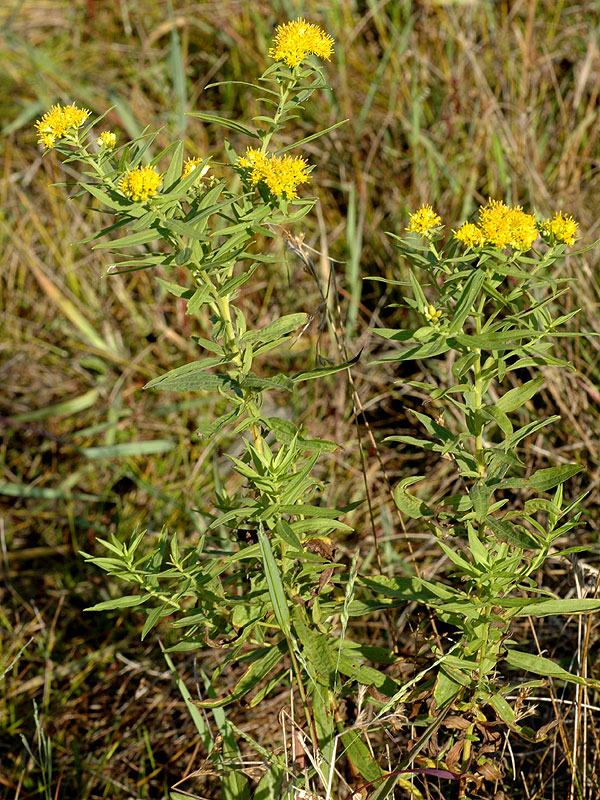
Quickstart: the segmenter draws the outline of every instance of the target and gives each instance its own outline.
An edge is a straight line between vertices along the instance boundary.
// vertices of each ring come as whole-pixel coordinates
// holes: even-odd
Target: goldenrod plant
[[[365,665],[370,649],[339,635],[339,619],[347,610],[352,583],[335,573],[335,533],[352,531],[340,518],[347,509],[324,508],[313,469],[320,455],[337,449],[332,441],[307,438],[292,421],[263,413],[263,397],[269,391],[292,393],[298,384],[347,369],[347,363],[300,370],[290,375],[269,372],[268,364],[274,349],[288,349],[311,323],[306,312],[286,315],[255,329],[235,301],[240,289],[262,264],[279,259],[277,254],[262,252],[256,242],[275,237],[277,229],[300,221],[313,207],[316,200],[303,196],[312,168],[304,157],[287,152],[331,130],[319,131],[296,143],[277,148],[278,136],[316,90],[327,88],[320,66],[310,57],[331,58],[334,39],[315,25],[300,19],[278,27],[270,54],[275,60],[255,86],[265,110],[248,124],[200,112],[192,115],[245,135],[253,144],[240,154],[226,141],[227,166],[213,166],[211,157],[184,160],[183,142],[175,142],[153,158],[145,160],[158,133],[150,129],[134,141],[119,144],[113,131],[94,132],[101,120],[74,105],[53,107],[36,125],[40,143],[70,161],[82,162],[85,178],[81,185],[112,218],[112,224],[94,234],[93,240],[112,233],[110,241],[95,246],[117,251],[120,256],[110,267],[111,274],[171,265],[185,269],[190,281],[184,286],[158,277],[161,287],[186,302],[190,316],[209,308],[211,331],[194,336],[201,357],[154,379],[145,388],[169,392],[213,392],[219,400],[220,416],[201,423],[197,435],[208,441],[227,429],[231,435],[244,438],[244,454],[229,458],[247,488],[229,497],[224,489],[214,500],[205,534],[193,546],[181,547],[176,536],[164,531],[157,541],[140,530],[124,543],[115,536],[101,541],[108,553],[102,557],[83,556],[106,572],[134,586],[135,592],[93,606],[95,612],[134,607],[146,614],[143,638],[166,616],[180,639],[169,651],[195,651],[211,646],[224,651],[218,669],[207,679],[208,695],[200,705],[216,710],[243,699],[253,708],[283,682],[291,680],[303,710],[301,741],[313,764],[305,780],[324,789],[332,786],[339,718],[336,698],[363,683],[387,687],[389,696],[399,689],[392,680]],[[236,763],[237,746],[231,729],[215,711],[227,748],[210,754],[222,773],[224,798],[249,797],[248,780]],[[269,754],[269,770],[256,792],[272,791],[278,797],[298,781],[284,754]],[[232,690],[219,692],[219,676],[233,663],[243,671]],[[359,763],[368,750],[360,738],[338,748]],[[382,772],[374,765],[366,777],[376,777]]]
[[[343,122],[283,146],[281,137],[316,90],[328,90],[319,59],[330,60],[335,46],[331,36],[302,18],[278,27],[270,52],[273,62],[253,86],[264,111],[247,123],[199,111],[191,115],[244,136],[249,141],[239,152],[226,140],[224,165],[209,156],[186,158],[181,140],[152,155],[158,131],[149,129],[132,141],[120,142],[115,131],[99,129],[103,119],[73,104],[53,106],[35,125],[41,146],[83,166],[80,187],[112,221],[88,240],[115,252],[112,275],[159,267],[187,275],[185,284],[157,277],[162,289],[185,302],[188,315],[207,321],[210,328],[192,331],[199,357],[149,381],[148,391],[213,393],[218,414],[199,423],[198,436],[206,441],[232,435],[243,442],[242,452],[227,455],[244,488],[231,494],[221,487],[200,509],[208,521],[199,541],[182,543],[175,532],[134,531],[127,542],[115,536],[100,541],[107,554],[83,557],[132,588],[130,593],[95,605],[91,612],[130,608],[144,613],[143,639],[160,623],[170,632],[165,659],[176,674],[170,653],[215,649],[221,656],[213,674],[201,674],[203,698],[195,703],[188,687],[176,676],[213,767],[222,776],[223,798],[336,797],[340,789],[356,798],[387,798],[406,772],[458,780],[464,798],[469,772],[478,766],[477,737],[492,715],[527,738],[536,735],[518,722],[507,696],[518,689],[503,667],[574,681],[582,680],[550,660],[524,651],[510,639],[514,617],[585,613],[600,607],[597,600],[561,600],[535,584],[535,575],[557,541],[578,524],[580,499],[564,504],[562,485],[581,468],[567,463],[526,474],[519,445],[557,418],[529,420],[525,407],[543,386],[545,368],[571,368],[551,351],[575,312],[560,315],[556,301],[568,288],[554,269],[577,238],[577,222],[562,212],[545,221],[493,199],[449,236],[440,215],[428,204],[411,215],[405,235],[392,237],[412,269],[406,306],[421,319],[415,330],[376,329],[391,347],[382,362],[419,360],[430,364],[432,381],[412,385],[428,402],[414,418],[428,436],[394,436],[389,441],[438,453],[457,471],[453,494],[423,499],[416,493],[421,476],[406,477],[395,487],[394,498],[401,514],[426,525],[453,569],[441,580],[361,574],[359,563],[338,557],[335,537],[353,533],[343,516],[355,507],[326,508],[314,466],[338,445],[311,436],[289,419],[265,412],[267,392],[294,394],[299,384],[348,370],[352,362],[322,365],[299,363],[292,346],[314,321],[297,310],[262,326],[252,324],[238,300],[240,290],[266,262],[279,262],[280,254],[264,244],[311,212],[316,201],[308,195],[313,168],[301,147]],[[400,680],[397,653],[358,638],[352,619],[412,602],[422,605],[451,633],[431,644],[429,663],[409,681]],[[228,720],[222,709],[241,700],[252,709],[284,685],[297,704],[292,725],[296,763],[283,751],[268,750]],[[399,765],[388,764],[370,745],[405,702],[429,691],[428,710],[414,719],[422,738]],[[466,720],[458,771],[446,763],[417,765],[414,759],[451,711]],[[266,773],[253,790],[239,758],[242,738],[259,752]],[[276,349],[295,367],[289,374],[269,368]],[[210,708],[223,745],[217,748],[205,721]],[[360,724],[347,721],[345,701],[364,711]],[[509,375],[528,378],[506,389]],[[224,679],[233,666],[238,670],[233,684]]]
[[[409,263],[410,294],[403,301],[419,321],[414,329],[378,328],[374,332],[396,346],[378,362],[423,361],[430,380],[409,383],[422,400],[422,411],[414,410],[415,434],[390,436],[387,441],[426,450],[447,461],[457,477],[433,498],[421,496],[422,474],[404,478],[394,487],[394,500],[403,516],[417,521],[433,534],[451,569],[444,581],[401,577],[363,579],[373,592],[375,607],[386,597],[391,607],[413,600],[430,607],[442,626],[449,627],[454,648],[431,647],[440,660],[432,682],[436,714],[460,713],[465,724],[461,765],[467,772],[487,726],[500,721],[534,743],[538,733],[519,722],[507,698],[552,678],[582,684],[584,679],[511,638],[511,623],[519,618],[591,613],[600,607],[598,599],[563,599],[535,582],[547,558],[572,555],[588,548],[579,544],[555,546],[579,525],[581,497],[565,503],[562,486],[583,467],[569,462],[530,471],[522,458],[522,442],[560,419],[556,416],[541,419],[526,410],[544,386],[546,369],[574,369],[552,351],[555,339],[579,335],[567,329],[577,310],[560,314],[558,298],[568,291],[569,279],[560,275],[567,248],[576,244],[579,227],[571,215],[558,212],[547,220],[492,199],[448,236],[439,216],[429,204],[411,213],[406,237],[390,234],[403,259]],[[376,796],[384,796],[392,784],[388,781]],[[522,672],[541,677],[522,682]]]

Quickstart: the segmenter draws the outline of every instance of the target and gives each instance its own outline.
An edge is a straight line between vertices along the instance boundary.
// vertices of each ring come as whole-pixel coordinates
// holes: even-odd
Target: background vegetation
[[[104,575],[82,562],[77,550],[94,551],[95,536],[163,526],[193,538],[204,526],[203,496],[234,479],[226,461],[193,435],[209,400],[140,391],[149,379],[192,358],[188,334],[193,321],[174,297],[162,296],[146,272],[108,277],[104,253],[76,244],[98,228],[94,212],[53,182],[75,181],[76,172],[38,151],[31,123],[54,102],[75,102],[99,113],[111,105],[110,127],[135,137],[145,125],[165,125],[165,143],[182,135],[190,155],[221,154],[219,130],[185,116],[185,110],[211,110],[246,119],[256,110],[243,85],[204,90],[213,81],[255,76],[265,67],[274,26],[302,14],[336,37],[335,61],[327,69],[333,92],[315,96],[298,125],[310,132],[348,117],[349,123],[306,147],[320,206],[294,233],[302,235],[323,281],[334,262],[346,337],[353,354],[365,349],[352,375],[376,440],[412,429],[405,409],[419,407],[423,398],[393,381],[403,377],[424,380],[423,365],[369,369],[363,366],[378,346],[367,327],[400,319],[408,312],[385,310],[392,298],[362,276],[403,277],[403,268],[384,233],[405,228],[408,211],[428,201],[454,226],[491,195],[548,214],[561,207],[579,220],[584,245],[600,236],[599,172],[600,14],[596,2],[283,2],[151,2],[147,0],[7,0],[0,10],[2,71],[3,171],[1,212],[1,501],[0,674],[6,670],[0,694],[0,795],[36,798],[49,774],[29,757],[20,734],[37,754],[33,700],[53,749],[49,797],[162,798],[176,782],[197,797],[219,797],[219,786],[154,638],[141,645],[133,616],[83,615],[82,609],[111,596]],[[366,450],[366,478],[386,571],[397,573],[415,563],[430,576],[440,569],[430,535],[413,525],[406,539],[395,523],[382,463],[389,479],[427,473],[433,491],[448,479],[446,465],[409,448],[379,447],[379,463],[363,422],[355,428],[349,388],[340,379],[307,386],[296,408],[311,436],[327,436],[345,445],[325,461],[330,505],[344,506],[365,495],[357,430]],[[578,374],[549,372],[540,415],[561,414],[562,421],[527,446],[530,468],[575,460],[587,466],[569,491],[590,490],[579,540],[596,544],[600,418],[597,338],[560,345]],[[574,689],[560,701],[550,686],[536,710],[535,726],[559,724],[537,749],[513,740],[503,743],[503,778],[483,782],[480,797],[569,798],[575,771],[594,771],[599,752],[594,721]],[[265,323],[287,311],[316,312],[320,299],[316,283],[281,237],[281,266],[265,268],[261,285],[248,290],[243,302]],[[535,624],[540,646],[566,666],[597,670],[597,627],[549,618]],[[598,333],[598,251],[592,250],[568,263],[575,282],[564,308],[581,307],[577,328]],[[363,635],[371,642],[394,641],[409,663],[416,661],[426,628],[408,614],[401,619],[374,619]],[[557,560],[543,580],[562,595],[595,591],[598,561],[593,553],[573,565]],[[290,700],[282,693],[248,716],[234,708],[233,721],[268,745],[282,738],[278,713]],[[341,546],[360,553],[362,572],[374,569],[373,534],[366,507],[349,519],[358,532]],[[311,366],[318,352],[337,361],[339,354],[330,330],[302,339],[297,352]],[[196,664],[191,657],[176,662],[189,687],[194,685]],[[440,798],[437,779],[426,779],[420,789]],[[396,742],[411,737],[407,726],[389,734]],[[599,795],[592,781],[584,790],[590,799]]]

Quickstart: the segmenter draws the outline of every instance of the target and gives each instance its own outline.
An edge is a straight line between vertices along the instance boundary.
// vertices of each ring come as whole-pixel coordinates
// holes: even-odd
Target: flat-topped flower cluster
[[[276,27],[273,45],[269,51],[269,55],[277,61],[285,63],[288,67],[295,68],[309,55],[314,55],[325,60],[329,60],[333,51],[334,39],[317,25],[308,22],[301,17],[296,20]]]
[[[561,243],[572,246],[577,238],[578,224],[572,216],[559,212],[539,224],[534,216],[523,211],[521,206],[510,207],[500,200],[490,200],[487,204],[479,208],[477,222],[464,222],[454,233],[454,238],[466,247],[472,249],[490,245],[499,249],[511,248],[515,251],[524,252],[530,249],[540,234],[552,244]],[[408,231],[416,233],[430,240],[436,228],[441,228],[442,224],[441,218],[433,209],[431,205],[423,205],[409,217]]]
[[[40,120],[36,121],[35,126],[37,130],[38,140],[45,148],[49,149],[53,148],[57,140],[65,136],[68,132],[81,127],[89,116],[91,112],[86,109],[80,109],[73,103],[66,106],[56,105],[52,106],[43,116]]]
[[[279,156],[265,153],[257,149],[248,148],[245,155],[239,158],[237,164],[244,172],[251,185],[256,186],[263,183],[274,196],[285,196],[290,200],[297,196],[297,187],[301,184],[308,182],[309,175],[307,162],[302,157],[287,156]]]

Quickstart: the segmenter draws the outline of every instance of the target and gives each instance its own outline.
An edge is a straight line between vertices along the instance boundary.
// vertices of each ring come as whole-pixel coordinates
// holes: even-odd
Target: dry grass
[[[584,245],[600,236],[598,5],[594,2],[429,3],[391,2],[191,2],[176,0],[172,19],[164,1],[10,0],[0,8],[3,142],[0,376],[3,586],[0,590],[0,673],[12,663],[0,687],[0,795],[23,798],[37,797],[42,773],[29,760],[18,736],[34,741],[33,699],[55,748],[51,797],[160,798],[189,772],[201,771],[182,786],[200,796],[218,797],[218,780],[204,767],[205,754],[155,643],[141,645],[134,617],[83,616],[82,609],[108,596],[104,579],[76,556],[78,549],[94,550],[94,536],[144,526],[155,532],[164,524],[190,537],[203,528],[203,500],[217,479],[230,480],[223,459],[194,438],[195,420],[212,410],[204,398],[165,397],[140,391],[148,378],[190,359],[193,321],[142,272],[107,279],[105,257],[76,242],[93,232],[97,215],[53,182],[73,182],[77,174],[51,156],[41,159],[30,124],[53,102],[74,100],[98,113],[113,105],[109,124],[133,137],[145,124],[165,125],[164,139],[182,134],[190,155],[220,151],[219,133],[181,115],[184,108],[218,108],[222,114],[248,117],[254,102],[244,86],[202,91],[212,81],[256,75],[264,66],[273,25],[301,13],[321,23],[337,39],[336,60],[327,70],[334,91],[311,104],[301,125],[311,132],[346,117],[350,123],[307,147],[322,204],[303,232],[327,271],[326,254],[338,260],[338,281],[352,351],[366,343],[364,363],[374,345],[366,330],[384,314],[385,296],[361,275],[400,275],[402,269],[383,232],[404,227],[407,210],[431,201],[453,227],[490,195],[548,212],[560,207],[580,219]],[[534,726],[559,723],[538,749],[503,737],[497,759],[505,778],[485,781],[474,797],[593,800],[600,794],[595,778],[599,753],[593,710],[600,698],[581,692],[560,696],[545,688]],[[600,452],[598,341],[591,336],[563,345],[577,375],[550,373],[540,414],[561,413],[561,424],[529,446],[529,464],[575,459],[588,467],[572,494],[588,489],[586,541],[596,545]],[[326,465],[324,477],[332,481],[330,502],[345,505],[363,493],[355,430],[348,420],[348,394],[336,384],[311,388],[297,403],[311,433],[344,440],[346,449]],[[376,439],[412,426],[405,411],[422,399],[393,380],[421,375],[377,372],[359,365],[354,376]],[[284,309],[312,311],[318,303],[317,288],[290,253],[285,270],[265,272],[244,300],[261,320]],[[598,624],[550,619],[536,625],[540,647],[597,677]],[[387,570],[398,570],[411,559],[397,526],[379,465],[367,446],[375,522]],[[581,307],[578,329],[599,333],[597,247],[569,263],[575,282],[568,304]],[[374,620],[366,635],[398,646],[409,664],[416,661],[420,635],[418,619]],[[541,581],[560,593],[596,591],[595,557],[582,564],[555,563]],[[434,491],[450,479],[443,463],[424,463],[421,452],[381,450],[389,478],[427,471]],[[415,560],[428,575],[442,568],[426,535],[409,531]],[[157,441],[155,455],[108,457],[90,449],[144,441]],[[276,710],[288,702],[287,696],[273,701],[251,732],[268,743],[277,738]],[[411,726],[400,722],[382,738],[393,760],[404,753]],[[370,524],[362,511],[355,521],[364,534],[345,544],[363,551],[365,570],[373,557]],[[429,799],[443,796],[435,779],[419,785]],[[192,660],[179,661],[188,685],[195,684]],[[307,361],[317,345],[315,336],[297,352]],[[337,358],[336,346],[326,338],[320,343],[326,354]],[[187,98],[177,93],[184,62]],[[243,709],[235,709],[233,720],[248,727]]]

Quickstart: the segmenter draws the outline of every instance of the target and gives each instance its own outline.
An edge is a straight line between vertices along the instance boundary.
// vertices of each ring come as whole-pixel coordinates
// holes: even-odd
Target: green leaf
[[[273,533],[299,552],[302,552],[302,543],[287,521],[283,519],[279,519]]]
[[[143,641],[151,630],[157,624],[161,617],[172,613],[173,609],[165,604],[162,604],[149,611],[148,616],[141,632],[141,640]]]
[[[241,388],[249,389],[253,391],[261,391],[267,389],[276,389],[288,391],[292,391],[293,387],[292,381],[286,376],[282,374],[274,376],[270,378],[260,377],[250,372],[243,380],[241,384]]]
[[[91,460],[120,458],[170,452],[175,446],[174,442],[167,440],[147,440],[149,441],[129,442],[111,445],[83,448],[79,451],[84,457]]]
[[[97,185],[91,184],[86,184],[82,183],[81,186],[89,193],[105,205],[114,210],[123,212],[128,211],[131,204],[131,202],[123,196],[111,190],[110,194],[100,189]]]
[[[206,723],[203,714],[194,702],[188,689],[178,672],[172,660],[161,644],[161,648],[169,669],[173,676],[186,705],[189,714],[195,725],[206,752],[209,754],[213,751],[214,744],[210,729]]]
[[[458,567],[462,574],[474,578],[478,578],[480,574],[480,570],[478,569],[472,564],[465,559],[457,552],[440,539],[437,542],[438,546],[443,550],[453,564]]]
[[[277,417],[269,417],[264,419],[265,425],[281,443],[288,444],[295,439],[299,449],[311,452],[332,452],[339,449],[339,445],[332,441],[320,439],[305,439],[300,435],[297,427],[290,421]]]
[[[155,280],[164,287],[171,294],[182,299],[182,297],[188,298],[192,296],[195,290],[186,286],[181,286],[156,276]]]
[[[162,238],[161,232],[156,229],[147,229],[124,237],[95,245],[94,249],[104,249],[109,248],[115,250],[125,247],[132,247],[142,245]]]
[[[475,270],[467,280],[455,307],[450,327],[448,333],[453,334],[461,330],[466,319],[473,311],[473,304],[479,293],[485,279],[486,274],[485,270]]]
[[[338,667],[340,673],[354,680],[358,683],[367,686],[372,686],[388,697],[393,697],[399,690],[399,685],[391,678],[375,668],[360,663],[360,660],[355,657],[344,649],[341,649]]]
[[[263,776],[254,791],[253,800],[280,800],[283,796],[281,789],[284,773],[279,765],[271,764],[270,768]],[[190,800],[188,795],[185,800]]]
[[[399,361],[406,361],[432,358],[442,354],[451,349],[451,345],[444,335],[437,334],[436,335],[434,330],[434,338],[430,341],[400,353],[391,355],[377,360],[373,364]]]
[[[409,279],[415,298],[417,301],[419,308],[424,309],[428,306],[428,303],[420,283],[412,270],[409,274]]]
[[[543,420],[535,420],[520,428],[507,438],[504,443],[504,448],[506,452],[513,450],[520,441],[537,431],[561,419],[559,415],[555,415]]]
[[[570,683],[574,683],[582,685],[586,685],[586,681],[580,676],[574,675],[561,667],[556,663],[550,659],[535,655],[511,649],[506,652],[505,660],[509,665],[518,669],[530,672],[547,677],[563,680]]]
[[[292,149],[300,147],[307,143],[328,133],[346,123],[350,120],[346,119],[334,124],[325,129],[321,130],[287,146],[278,149],[274,152],[279,155]]]
[[[227,119],[213,114],[202,112],[189,112],[188,115],[210,123],[215,124],[227,129],[231,129],[249,136],[255,139],[260,139],[258,134],[235,120]]]
[[[293,629],[298,641],[302,646],[302,654],[313,680],[322,688],[332,688],[336,665],[336,661],[327,636],[308,623],[305,610],[296,603],[292,608]]]
[[[257,263],[247,267],[246,267],[242,273],[229,279],[219,287],[218,293],[219,297],[224,297],[231,294],[250,279],[259,265]]]
[[[173,219],[165,219],[162,224],[169,230],[171,230],[180,235],[185,236],[191,239],[200,240],[207,240],[207,236],[204,232],[206,225],[204,224],[205,217],[198,221],[204,223],[198,229],[192,222]]]
[[[496,422],[503,434],[507,437],[512,435],[513,431],[513,426],[506,413],[496,406],[488,406],[486,410]]]
[[[222,363],[224,359],[216,356],[202,359],[182,366],[168,372],[152,380],[145,385],[144,389],[154,388],[167,391],[186,391],[204,389],[230,388],[237,383],[227,376],[223,375],[208,374],[204,371]]]
[[[287,649],[287,645],[284,640],[277,645],[258,649],[251,654],[252,662],[250,666],[228,694],[222,697],[197,702],[198,706],[209,708],[219,708],[242,698],[260,683],[274,669],[279,666],[282,658]]]
[[[423,476],[415,476],[403,479],[394,489],[393,494],[394,500],[397,507],[401,513],[413,519],[419,519],[425,516],[430,516],[434,513],[428,505],[406,491],[406,487],[419,482],[423,480]]]
[[[479,538],[472,524],[467,523],[469,550],[476,564],[485,567],[489,567],[489,561],[488,552],[484,544]]]
[[[198,436],[203,439],[208,439],[212,437],[221,430],[224,426],[237,420],[240,416],[243,410],[241,406],[228,413],[220,416],[216,419],[210,422],[200,422],[197,431]]]
[[[149,599],[149,595],[138,595],[134,596],[124,596],[99,603],[91,607],[84,609],[86,611],[100,611],[125,608],[131,608],[141,605]]]
[[[359,578],[358,583],[370,589],[375,593],[400,600],[404,603],[417,602],[431,604],[441,601],[454,600],[460,597],[456,592],[440,583],[427,582],[415,577],[407,578],[378,576]]]
[[[322,762],[323,773],[328,774],[333,767],[332,762],[335,743],[335,730],[334,703],[332,693],[329,689],[324,686],[314,685],[312,693],[312,709]]]
[[[384,772],[373,758],[369,749],[361,738],[362,734],[360,730],[353,729],[342,734],[340,738],[344,746],[344,752],[354,767],[360,774],[363,780],[367,782],[375,781],[383,776]],[[394,778],[394,785],[397,779],[398,778]]]
[[[542,600],[538,602],[534,602],[521,608],[515,616],[528,616],[541,617],[551,615],[567,615],[591,613],[600,610],[600,599],[575,599]]]
[[[502,520],[498,520],[491,517],[486,517],[486,526],[495,534],[500,541],[505,541],[520,548],[528,550],[536,550],[540,547],[538,541],[531,535],[521,528],[517,528],[509,522]]]
[[[172,188],[174,183],[181,177],[183,165],[183,142],[177,141],[175,145],[174,152],[169,165],[164,175],[163,182],[163,186],[166,193]]]
[[[439,670],[434,690],[434,695],[438,708],[443,708],[457,696],[463,688],[464,682],[460,681],[455,678],[455,671],[446,669],[442,665]]]
[[[305,324],[308,318],[307,313],[298,313],[296,314],[286,315],[280,318],[260,329],[251,330],[246,332],[242,338],[242,342],[248,342],[252,344],[271,342],[294,330],[300,326]]]
[[[545,381],[544,376],[540,376],[508,391],[497,401],[496,408],[507,414],[512,412],[518,409],[534,396],[540,389]]]
[[[479,522],[483,522],[487,516],[493,491],[491,487],[488,486],[484,483],[478,482],[473,485],[468,493],[473,506],[473,510],[475,514],[475,519]]]
[[[341,364],[329,366],[303,371],[291,376],[291,380],[295,383],[316,379],[348,369],[357,363],[361,355],[360,351],[358,355],[349,361]]]
[[[548,491],[570,479],[572,477],[582,471],[583,467],[578,465],[566,465],[538,470],[529,477],[526,481],[527,486],[539,492],[544,491]]]
[[[503,351],[509,349],[522,340],[531,339],[540,339],[544,336],[543,332],[528,330],[506,330],[506,331],[484,332],[486,333],[468,335],[460,333],[454,335],[454,338],[458,344],[468,348],[478,348],[484,350],[492,350]]]
[[[186,315],[196,314],[202,307],[205,303],[211,301],[211,291],[209,285],[205,285],[197,288],[190,297],[187,302]]]
[[[279,570],[272,551],[270,542],[264,530],[262,523],[260,522],[258,532],[258,540],[270,597],[276,619],[280,628],[285,635],[289,637],[290,631],[290,616],[286,598]]]

